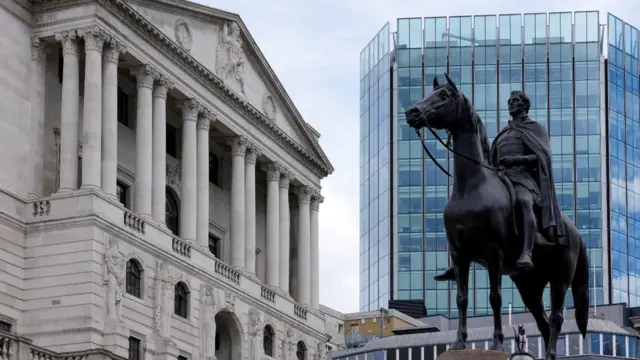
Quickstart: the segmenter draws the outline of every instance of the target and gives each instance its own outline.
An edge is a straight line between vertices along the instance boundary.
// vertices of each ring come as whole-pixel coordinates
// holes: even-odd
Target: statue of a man
[[[547,240],[561,244],[566,244],[564,224],[558,203],[553,179],[551,150],[549,137],[545,128],[529,117],[530,99],[521,91],[512,91],[508,103],[508,108],[512,119],[496,136],[491,147],[489,163],[498,168],[510,181],[513,185],[516,199],[517,211],[522,215],[522,228],[519,229],[524,241],[522,252],[515,265],[522,269],[531,269],[533,265],[531,256],[536,237],[540,228]],[[443,274],[436,276],[438,280],[453,280],[453,268],[449,268]]]
[[[289,328],[286,331],[286,335],[282,342],[282,359],[285,360],[291,360],[293,359],[292,355],[295,349],[294,348],[294,335],[293,329]]]
[[[163,339],[170,339],[170,334],[172,314],[174,310],[173,305],[173,285],[169,275],[167,264],[163,262],[159,262],[156,271],[155,296],[156,305],[155,314],[156,329]]]
[[[215,319],[217,303],[216,294],[216,290],[208,284],[205,288],[204,303],[202,304],[203,320],[203,360],[216,360],[215,351],[216,323]]]
[[[326,344],[324,343],[318,343],[317,345],[317,349],[314,355],[314,360],[326,360]]]
[[[243,42],[239,25],[234,21],[224,24],[220,32],[219,42],[216,51],[216,73],[224,80],[231,76],[240,83],[242,91],[244,92],[244,80],[245,56],[242,48]]]
[[[109,238],[105,255],[105,263],[106,269],[105,274],[105,278],[107,305],[107,319],[120,321],[121,317],[122,291],[126,268],[126,262],[124,257],[120,252],[118,243],[115,238]]]

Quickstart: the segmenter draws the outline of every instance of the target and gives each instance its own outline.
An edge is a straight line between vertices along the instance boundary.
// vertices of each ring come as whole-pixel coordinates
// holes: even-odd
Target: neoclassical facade
[[[334,170],[318,143],[319,133],[303,120],[238,15],[181,0],[1,0],[0,19],[5,34],[0,39],[0,123],[0,154],[5,168],[0,175],[0,335],[0,358],[17,360],[104,357],[112,359],[149,360],[325,359],[328,336],[319,302],[318,217],[321,202],[320,181]]]

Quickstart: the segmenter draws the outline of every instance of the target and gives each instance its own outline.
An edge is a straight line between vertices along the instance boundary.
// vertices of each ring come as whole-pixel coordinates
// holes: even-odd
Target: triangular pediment
[[[332,166],[318,143],[319,133],[303,120],[242,21],[238,15],[183,0],[129,0],[128,3],[139,13],[203,65],[223,80],[226,85],[254,107],[305,150],[332,171]]]

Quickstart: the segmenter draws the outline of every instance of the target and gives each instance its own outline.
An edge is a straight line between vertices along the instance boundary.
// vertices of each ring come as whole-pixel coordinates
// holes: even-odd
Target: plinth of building
[[[463,350],[451,350],[441,354],[437,359],[440,360],[507,360],[510,355],[504,352],[488,350],[472,349],[467,349]]]

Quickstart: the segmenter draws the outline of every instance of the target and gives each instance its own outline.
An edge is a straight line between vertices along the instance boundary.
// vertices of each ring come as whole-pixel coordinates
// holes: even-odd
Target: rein
[[[436,132],[432,128],[427,126],[426,128],[429,130],[436,139],[440,143],[449,151],[456,155],[463,157],[463,158],[487,169],[493,171],[498,171],[498,169],[494,167],[478,161],[470,157],[455,150],[450,146],[451,140],[451,133],[447,130],[448,137],[445,143]],[[425,141],[422,135],[418,129],[415,129],[416,133],[420,139],[424,150],[435,165],[449,177],[453,177],[436,159],[431,153],[426,146]]]

